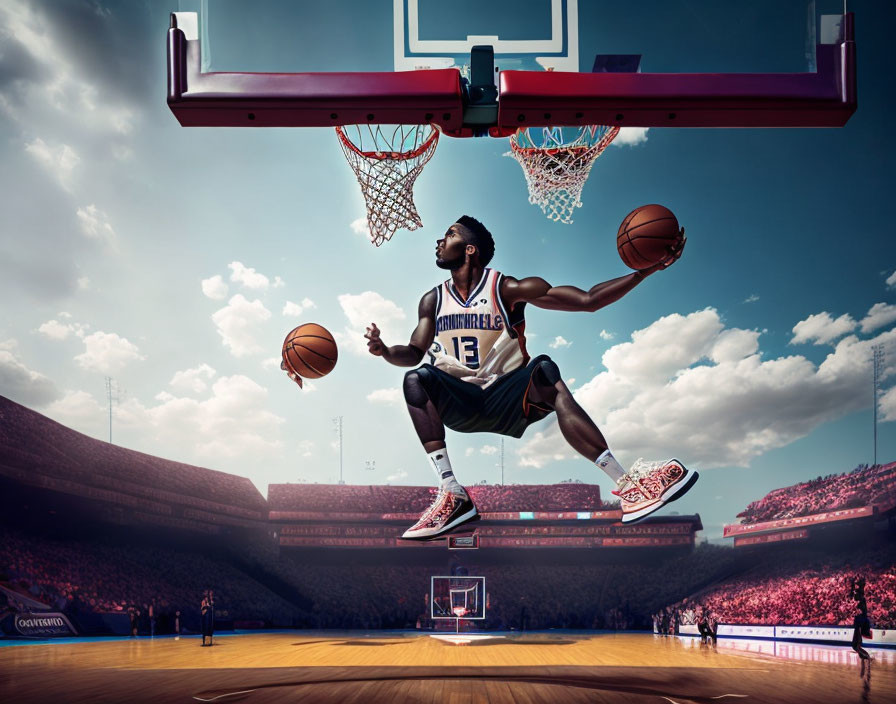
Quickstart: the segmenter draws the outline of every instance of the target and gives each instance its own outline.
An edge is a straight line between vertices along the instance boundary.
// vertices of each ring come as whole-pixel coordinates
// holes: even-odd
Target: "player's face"
[[[466,262],[466,250],[469,234],[466,228],[456,222],[447,231],[442,239],[436,241],[436,263],[439,268],[450,270],[456,270]]]

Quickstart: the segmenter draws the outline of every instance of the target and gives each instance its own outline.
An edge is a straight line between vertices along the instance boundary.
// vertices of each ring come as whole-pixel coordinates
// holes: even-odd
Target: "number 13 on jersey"
[[[478,369],[480,364],[479,349],[479,339],[473,336],[452,337],[455,358],[470,369]]]

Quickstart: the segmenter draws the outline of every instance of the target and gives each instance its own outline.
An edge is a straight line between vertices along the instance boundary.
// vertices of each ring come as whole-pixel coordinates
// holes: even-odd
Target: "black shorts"
[[[425,369],[426,373],[420,374],[421,383],[435,406],[444,425],[453,430],[466,433],[487,432],[519,438],[530,424],[539,421],[554,411],[550,408],[530,402],[527,397],[536,365],[546,361],[554,364],[548,355],[540,355],[532,360],[525,366],[504,375],[485,388],[455,377],[429,364],[422,365],[421,370]]]

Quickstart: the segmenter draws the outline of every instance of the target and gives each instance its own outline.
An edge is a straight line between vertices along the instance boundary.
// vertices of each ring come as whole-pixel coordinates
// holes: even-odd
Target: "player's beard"
[[[452,260],[449,260],[441,258],[437,258],[436,263],[437,267],[447,270],[454,271],[460,268],[466,262],[466,254],[462,252],[459,256]]]

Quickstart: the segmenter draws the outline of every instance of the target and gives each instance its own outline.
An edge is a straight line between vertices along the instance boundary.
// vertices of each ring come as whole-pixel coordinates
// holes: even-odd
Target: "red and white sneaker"
[[[639,520],[651,514],[666,504],[679,498],[695,484],[699,476],[696,471],[688,471],[678,459],[655,462],[647,462],[639,458],[630,471],[617,482],[617,489],[611,492],[620,498],[623,513],[622,522],[627,523]]]
[[[454,530],[464,524],[479,518],[478,511],[466,492],[461,488],[461,493],[449,490],[440,490],[433,503],[422,515],[418,522],[404,532],[400,538],[408,540],[429,540],[437,538]]]

